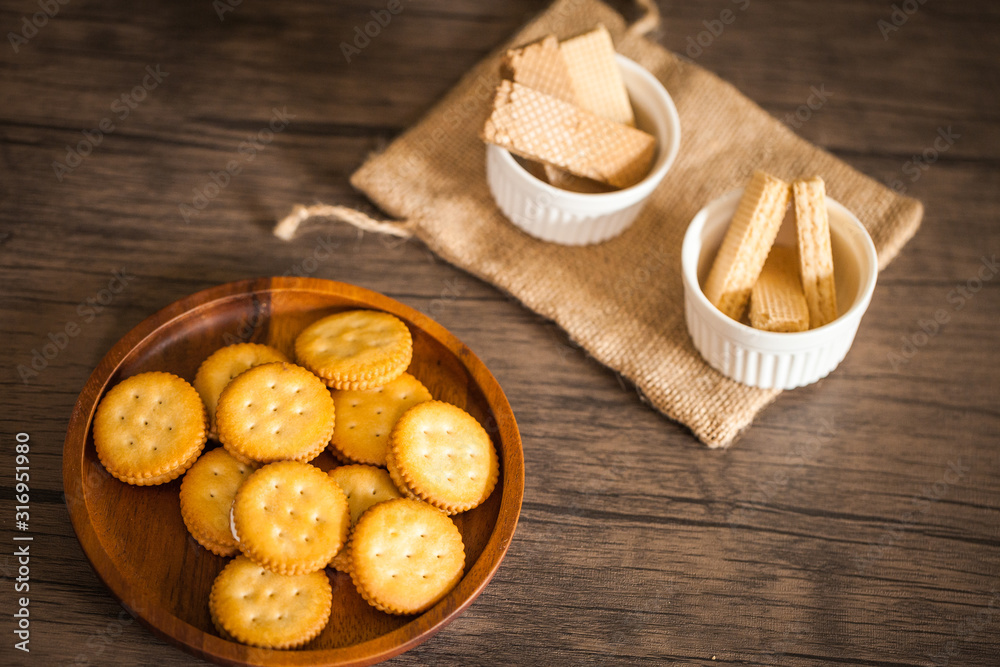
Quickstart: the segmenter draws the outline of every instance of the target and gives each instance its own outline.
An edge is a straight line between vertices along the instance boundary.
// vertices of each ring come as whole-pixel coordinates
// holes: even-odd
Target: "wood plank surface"
[[[0,9],[0,269],[0,526],[1,665],[195,665],[201,661],[156,638],[118,606],[94,574],[76,540],[62,495],[62,445],[72,407],[90,372],[115,341],[157,309],[202,288],[245,278],[285,274],[334,279],[380,291],[435,318],[477,353],[500,381],[516,414],[524,443],[526,486],[520,525],[498,575],[469,609],[434,638],[390,664],[962,665],[1000,665],[1000,276],[1000,8],[992,2],[744,0],[663,3],[659,42],[716,72],[801,134],[862,171],[924,201],[923,228],[880,278],[867,315],[845,363],[819,384],[783,394],[729,452],[710,451],[642,403],[634,389],[575,347],[559,329],[494,289],[437,259],[423,245],[316,223],[289,244],[272,237],[270,227],[296,202],[342,203],[375,212],[346,180],[364,158],[410,126],[470,67],[546,4],[536,0],[411,2],[348,63],[341,49],[386,1],[236,3],[219,17],[220,2],[118,3],[107,0],[41,1],[59,10],[27,39],[10,41],[40,9],[37,0],[2,0]],[[30,434],[30,531],[15,526],[15,433]],[[241,168],[189,221],[181,212],[234,159]],[[17,593],[16,534],[31,534],[30,593]],[[30,654],[16,650],[13,616],[23,595],[30,596]],[[81,141],[97,143],[79,165],[58,176],[53,166]],[[269,124],[276,109],[289,119],[267,144],[243,144]],[[935,155],[934,139],[950,129],[955,142]],[[816,110],[805,107],[816,88],[827,99]],[[106,117],[115,129],[88,140]],[[38,350],[37,374],[21,377]],[[638,13],[630,3],[616,4],[629,18]],[[736,19],[715,24],[726,9]]]

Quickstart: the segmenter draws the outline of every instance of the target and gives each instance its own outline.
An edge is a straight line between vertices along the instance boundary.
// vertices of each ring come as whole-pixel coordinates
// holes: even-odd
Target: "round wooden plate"
[[[495,378],[467,347],[440,325],[415,310],[375,292],[338,282],[299,278],[272,278],[232,283],[202,291],[174,303],[139,324],[113,347],[91,375],[73,410],[64,447],[64,489],[74,529],[93,568],[115,597],[154,633],[203,658],[225,665],[368,665],[397,655],[423,642],[464,610],[493,577],[514,534],[523,495],[524,469],[520,437],[511,408]],[[466,546],[466,571],[459,585],[434,607],[417,616],[391,616],[368,606],[345,574],[327,569],[335,593],[331,620],[321,635],[301,649],[288,651],[259,649],[221,639],[210,620],[207,603],[211,584],[228,560],[203,549],[185,530],[179,510],[179,481],[152,487],[129,486],[108,475],[96,457],[90,427],[99,400],[110,387],[136,372],[166,370],[192,381],[200,362],[220,346],[243,341],[267,343],[292,356],[295,335],[312,322],[337,310],[371,308],[390,312],[406,322],[413,336],[413,361],[409,370],[428,387],[434,397],[463,407],[484,425],[497,445],[501,461],[501,479],[486,504],[454,517]],[[326,470],[337,464],[326,452],[313,462]]]

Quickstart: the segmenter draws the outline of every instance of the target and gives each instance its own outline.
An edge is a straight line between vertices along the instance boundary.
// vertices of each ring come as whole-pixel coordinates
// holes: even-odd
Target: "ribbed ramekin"
[[[834,370],[845,357],[853,342],[857,329],[868,306],[876,283],[878,270],[876,251],[869,235],[859,220],[840,203],[827,198],[839,317],[826,325],[805,332],[781,333],[758,330],[731,319],[708,301],[701,288],[743,192],[740,188],[712,202],[698,213],[689,225],[682,246],[682,269],[687,327],[695,347],[710,365],[731,379],[753,387],[789,389],[814,383]]]
[[[669,170],[677,155],[680,143],[680,120],[672,99],[660,82],[644,68],[626,57],[618,55],[617,60],[635,112],[637,127],[653,134],[657,140],[657,154],[649,174],[637,184],[614,192],[593,194],[579,193],[557,188],[535,177],[519,164],[508,151],[493,145],[487,145],[486,158],[487,180],[492,194],[499,208],[509,220],[529,234],[543,240],[569,245],[583,245],[601,242],[619,234],[633,222],[647,199]]]

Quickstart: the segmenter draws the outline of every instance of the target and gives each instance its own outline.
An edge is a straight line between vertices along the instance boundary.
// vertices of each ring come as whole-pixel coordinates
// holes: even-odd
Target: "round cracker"
[[[351,521],[351,525],[355,524],[362,514],[373,505],[389,500],[402,497],[388,473],[384,470],[375,466],[355,464],[337,467],[329,472],[330,476],[344,492],[348,502]]]
[[[418,500],[402,498],[381,503],[370,508],[357,522],[351,542],[351,576],[359,592],[370,604],[383,611],[394,614],[414,614],[426,610],[446,595],[462,579],[465,559],[464,546],[460,532],[454,522],[440,510]]]
[[[195,452],[190,459],[177,468],[165,473],[151,477],[131,476],[118,476],[118,479],[131,485],[140,486],[154,486],[170,482],[179,477],[195,463],[201,452]]]
[[[454,514],[472,509],[486,500],[495,488],[499,475],[499,462],[496,450],[488,434],[475,418],[456,406],[440,401],[429,401],[410,408],[397,422],[391,434],[387,466],[394,483],[406,494],[418,497],[450,514]]]
[[[376,504],[402,496],[389,475],[385,470],[374,466],[354,464],[339,466],[328,473],[345,493],[348,501],[352,527],[363,513]],[[330,567],[343,572],[349,572],[350,567],[349,540],[329,563]]]
[[[99,458],[107,471],[120,480],[133,485],[153,485],[169,482],[184,473],[198,458],[206,441],[206,413],[200,397],[195,389],[183,379],[166,372],[146,372],[127,378],[111,389],[100,402],[94,418],[94,443]]]
[[[383,386],[399,376],[409,365],[412,355],[412,337],[406,325],[398,318],[388,313],[368,310],[352,310],[338,313],[322,318],[302,331],[295,341],[295,352],[298,362],[318,375],[332,388],[344,390],[359,390]]]
[[[324,571],[295,575],[285,575],[274,573],[243,556],[238,556],[225,567],[213,583],[209,599],[209,608],[212,621],[221,634],[228,635],[242,643],[263,648],[287,649],[301,646],[317,636],[329,621],[332,605],[332,586]]]
[[[230,381],[248,369],[265,363],[280,362],[291,362],[287,356],[275,348],[266,345],[253,343],[239,343],[218,349],[203,361],[198,370],[194,380],[194,386],[198,391],[206,407],[211,433],[215,433],[215,412],[220,394]]]
[[[397,420],[412,406],[432,399],[432,395],[422,383],[409,373],[404,372],[399,377],[385,385],[374,389],[334,391],[333,396],[337,417],[333,436],[329,446],[332,452],[349,461],[385,467],[385,458],[390,433]]]
[[[283,461],[267,465],[252,474],[237,491],[232,507],[233,521],[240,549],[245,555],[269,569],[282,574],[298,574],[322,569],[346,542],[350,523],[349,507],[345,494],[327,473],[309,464],[293,461]]]
[[[230,529],[230,511],[237,489],[256,468],[236,460],[221,446],[202,455],[186,473],[181,484],[180,495],[180,506],[182,518],[191,535],[205,548],[220,556],[232,556],[240,551]]]
[[[279,362],[259,365],[240,374],[224,388],[217,406],[216,417],[220,442],[239,461],[266,463],[285,460],[308,461],[316,457],[328,444],[334,429],[335,409],[329,390],[317,377],[304,368],[288,363]]]
[[[350,551],[350,538],[348,541],[329,563],[328,567],[346,574],[350,573],[351,560]]]

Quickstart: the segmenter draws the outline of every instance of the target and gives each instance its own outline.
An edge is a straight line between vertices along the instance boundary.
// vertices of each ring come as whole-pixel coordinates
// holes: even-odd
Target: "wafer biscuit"
[[[516,161],[530,174],[541,181],[562,189],[575,192],[591,194],[611,192],[616,189],[612,186],[586,178],[576,176],[564,170],[542,163],[524,158],[520,156],[515,156]]]
[[[358,390],[383,386],[399,376],[408,366],[412,357],[412,338],[408,328],[400,319],[388,313],[370,310],[355,310],[337,313],[321,319],[307,327],[295,340],[295,351],[298,361],[321,378],[333,389]]]
[[[301,646],[317,636],[328,623],[332,607],[332,586],[324,571],[295,575],[283,575],[271,571],[240,555],[230,562],[215,579],[209,598],[209,608],[211,619],[219,632],[242,643],[263,648],[287,649]]]
[[[323,568],[346,542],[350,521],[348,503],[344,492],[328,474],[310,464],[293,461],[283,461],[267,465],[252,474],[239,488],[233,501],[232,518],[240,549],[246,556],[270,570],[283,574],[301,574]]]
[[[756,329],[779,332],[793,332],[804,331],[809,328],[809,312],[803,292],[799,273],[797,253],[793,247],[773,246],[760,274],[751,291],[749,318],[752,326]]]
[[[554,35],[549,35],[541,40],[517,49],[508,50],[501,62],[501,76],[553,97],[569,103],[577,103],[569,73],[559,47],[558,41]],[[593,180],[579,177],[553,166],[526,160],[528,172],[556,187],[570,191],[586,193],[597,193],[610,191],[610,187]]]
[[[745,190],[703,287],[704,294],[712,304],[725,314],[736,320],[741,319],[748,303],[751,290],[759,275],[782,222],[790,194],[789,184],[762,171],[755,171]]]
[[[576,176],[564,170],[535,161],[516,156],[518,163],[530,174],[541,181],[562,189],[570,191],[590,194],[610,192],[616,190],[612,186],[589,179]]]
[[[446,595],[462,579],[465,557],[462,536],[454,522],[440,510],[420,501],[408,499],[395,499],[373,506],[361,517],[355,527],[351,545],[351,577],[360,594],[376,608],[391,614],[414,614],[428,609]]]
[[[549,179],[547,175],[547,171],[548,165],[521,157],[522,156],[514,156],[516,161],[530,174],[543,182],[549,183]]]
[[[610,35],[602,24],[592,31],[565,41],[560,46],[560,54],[563,59],[572,90],[571,98],[562,98],[605,119],[635,127],[633,110],[616,61],[614,47]],[[555,187],[574,192],[596,194],[614,191],[613,187],[589,178],[581,177],[549,165],[544,165],[546,180]],[[527,82],[521,82],[544,92],[549,92]],[[573,61],[571,67],[566,59]]]
[[[615,56],[615,48],[610,34],[601,23],[596,28],[579,36],[561,42],[559,49],[564,59],[572,86],[575,104],[600,117],[630,126],[635,126],[634,113]]]
[[[459,407],[440,401],[430,401],[413,406],[397,422],[391,434],[387,467],[396,486],[405,493],[419,498],[451,514],[467,511],[479,505],[487,499],[497,483],[499,472],[499,462],[496,450],[489,436],[477,420]]]
[[[545,180],[553,186],[569,191],[588,194],[595,194],[611,192],[615,190],[615,188],[606,184],[587,178],[576,176],[564,170],[548,165],[543,165]]]
[[[501,76],[572,104],[576,101],[570,76],[563,58],[557,38],[553,35],[549,35],[540,40],[519,48],[507,50],[501,61]]]
[[[795,181],[793,185],[798,243],[802,283],[809,312],[810,329],[822,326],[837,318],[836,292],[828,215],[825,198],[825,184],[821,177]]]
[[[562,101],[511,81],[503,80],[497,89],[492,112],[481,131],[483,139],[524,157],[564,169],[578,176],[589,178],[620,188],[628,187],[640,181],[648,172],[655,153],[655,139],[649,134],[622,124],[609,121]]]
[[[239,374],[252,367],[265,363],[282,361],[286,362],[290,361],[282,352],[270,346],[253,343],[239,343],[218,349],[203,361],[198,370],[193,383],[206,406],[211,436],[215,437],[215,411],[219,396],[226,385]]]
[[[357,522],[361,515],[371,507],[381,502],[402,497],[386,470],[373,466],[356,464],[337,467],[329,472],[332,479],[341,487],[347,498],[350,514],[350,521],[352,526]],[[350,538],[347,543],[330,562],[330,567],[348,573],[350,565],[349,545]]]
[[[316,457],[327,445],[333,432],[335,417],[334,404],[328,389],[320,379],[305,369],[290,363],[278,362],[256,366],[239,375],[226,386],[219,398],[216,415],[219,438],[227,450],[239,461],[265,463],[284,460],[308,461]]]
[[[334,391],[333,396],[337,417],[330,449],[345,460],[385,467],[385,455],[391,430],[400,416],[407,410],[418,403],[431,400],[432,396],[423,384],[409,373],[404,373],[384,386],[373,389],[353,391]]]
[[[185,474],[180,491],[180,511],[185,525],[194,538],[205,548],[220,556],[232,556],[240,551],[230,529],[230,511],[235,493],[244,480],[254,471],[254,467],[237,461],[224,448],[220,447],[203,454]]]
[[[97,455],[108,472],[121,481],[135,485],[154,485],[169,482],[184,473],[198,458],[206,442],[206,413],[198,392],[184,380],[168,372],[146,372],[129,377],[111,389],[100,402],[94,420],[93,436]]]

